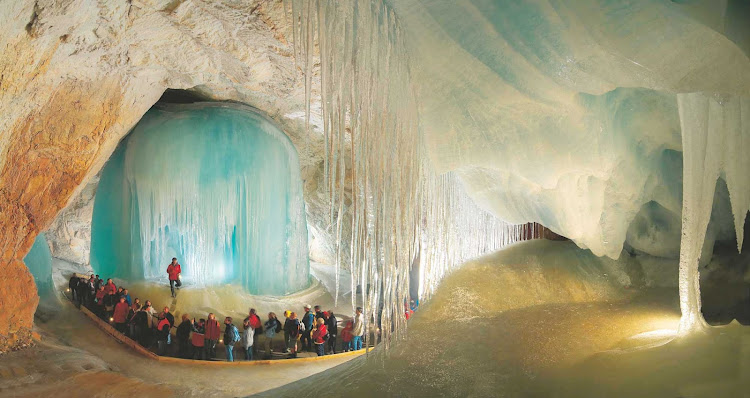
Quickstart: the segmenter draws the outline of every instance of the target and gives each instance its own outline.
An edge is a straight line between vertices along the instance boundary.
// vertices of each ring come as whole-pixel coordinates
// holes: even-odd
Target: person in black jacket
[[[75,303],[77,303],[79,299],[78,296],[78,289],[79,279],[74,273],[69,280],[69,290],[71,294],[71,300]]]
[[[176,334],[178,342],[179,350],[178,356],[182,358],[192,358],[190,338],[190,334],[192,330],[193,326],[192,322],[189,319],[189,314],[182,314],[182,322],[177,328]]]
[[[338,329],[338,325],[337,320],[332,310],[323,313],[324,315],[325,322],[328,332],[329,337],[327,342],[328,350],[329,354],[336,354],[336,340]]]
[[[82,305],[85,306],[88,301],[88,288],[86,279],[81,278],[78,283],[76,287],[77,298],[78,302],[78,308]]]

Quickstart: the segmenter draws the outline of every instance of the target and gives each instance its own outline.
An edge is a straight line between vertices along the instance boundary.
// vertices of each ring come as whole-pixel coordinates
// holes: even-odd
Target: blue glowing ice
[[[43,297],[53,292],[51,254],[44,233],[42,233],[37,236],[33,245],[29,252],[24,258],[24,262],[29,269],[34,279],[39,295]]]
[[[309,283],[309,269],[306,220],[297,152],[288,137],[268,120],[248,107],[213,103],[186,105],[159,106],[149,111],[120,145],[102,171],[93,213],[91,264],[104,277],[118,277],[129,280],[153,280],[166,278],[166,267],[172,257],[177,257],[183,267],[182,279],[186,283],[201,286],[228,283],[242,284],[250,293],[280,295],[304,289]]]

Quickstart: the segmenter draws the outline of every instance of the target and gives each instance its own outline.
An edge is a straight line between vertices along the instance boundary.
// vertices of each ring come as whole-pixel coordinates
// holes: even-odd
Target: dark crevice
[[[34,5],[32,14],[29,22],[25,27],[25,29],[28,35],[33,37],[34,36],[34,26],[38,19],[40,10],[39,11],[38,2],[35,2]]]

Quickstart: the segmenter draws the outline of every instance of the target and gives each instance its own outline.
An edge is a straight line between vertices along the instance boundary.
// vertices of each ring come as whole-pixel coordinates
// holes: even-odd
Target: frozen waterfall
[[[305,288],[309,282],[307,231],[297,151],[287,136],[268,120],[250,108],[244,106],[210,103],[206,104],[158,106],[149,111],[120,145],[103,170],[96,197],[92,225],[92,266],[104,277],[119,277],[129,280],[166,279],[166,267],[172,257],[177,257],[182,265],[182,279],[187,285],[240,284],[253,294],[283,295]]]

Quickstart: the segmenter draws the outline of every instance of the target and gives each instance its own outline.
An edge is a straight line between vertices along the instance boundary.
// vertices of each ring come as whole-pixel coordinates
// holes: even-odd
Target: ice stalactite
[[[330,201],[330,227],[337,247],[336,276],[343,267],[350,269],[352,291],[362,290],[362,301],[352,294],[352,306],[363,306],[368,323],[376,323],[387,345],[391,335],[397,335],[405,329],[404,303],[409,297],[409,268],[418,255],[420,260],[420,280],[426,297],[449,270],[469,258],[489,252],[521,238],[525,227],[511,227],[478,208],[465,193],[454,175],[435,175],[426,156],[426,150],[418,128],[418,115],[403,34],[395,13],[384,1],[361,2],[287,0],[285,7],[291,16],[297,63],[303,69],[309,104],[315,51],[319,49],[323,129],[325,137],[325,183]]]
[[[750,186],[747,175],[750,165],[750,99],[737,96],[699,93],[677,95],[682,133],[684,170],[683,181],[682,233],[680,247],[679,287],[682,316],[680,326],[682,332],[703,328],[706,324],[701,313],[701,304],[698,263],[710,218],[717,178],[723,174],[727,183],[735,222],[738,249],[742,248],[744,223],[750,204]]]
[[[149,111],[120,146],[103,170],[95,201],[92,228],[92,265],[104,277],[121,277],[129,280],[166,279],[165,267],[173,256],[180,260],[185,284],[201,286],[229,283],[240,284],[252,293],[279,295],[295,292],[308,286],[309,272],[306,220],[297,152],[288,137],[268,120],[249,107],[211,103],[193,105],[159,106]]]

